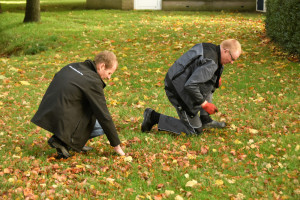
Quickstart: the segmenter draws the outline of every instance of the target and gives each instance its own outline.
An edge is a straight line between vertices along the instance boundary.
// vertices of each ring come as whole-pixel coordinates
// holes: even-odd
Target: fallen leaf
[[[24,196],[27,197],[32,197],[34,195],[32,189],[28,188],[25,188],[23,191]]]
[[[108,183],[112,183],[116,180],[111,178],[106,178],[106,181],[110,182]]]
[[[16,147],[15,150],[16,152],[20,152],[21,150],[21,148],[20,147]]]
[[[246,196],[244,194],[240,193],[238,193],[236,197],[237,197],[237,200],[241,200],[245,198]]]
[[[166,190],[165,193],[167,197],[173,194],[175,194],[175,192],[171,190]]]
[[[27,81],[21,81],[19,82],[23,85],[29,85],[31,84]]]
[[[178,194],[175,198],[175,200],[184,200],[183,197],[182,197],[179,195]]]
[[[233,123],[230,127],[231,130],[236,130],[237,129],[237,125],[236,127]]]
[[[259,131],[255,129],[251,129],[250,127],[249,132],[253,134],[257,134],[258,132]]]
[[[223,180],[218,179],[218,180],[215,181],[215,185],[220,186],[224,184]]]
[[[170,167],[168,166],[164,166],[163,169],[165,171],[170,171]]]
[[[242,144],[242,142],[237,139],[234,141],[234,144]]]
[[[203,146],[205,147],[201,147],[201,154],[203,155],[208,153],[209,147],[207,146]]]
[[[130,156],[128,156],[124,158],[124,161],[127,162],[132,162],[133,158]]]
[[[161,183],[157,185],[157,189],[160,189],[164,187],[164,184]]]
[[[194,187],[198,182],[195,180],[190,180],[192,181],[188,181],[185,186],[188,187]]]

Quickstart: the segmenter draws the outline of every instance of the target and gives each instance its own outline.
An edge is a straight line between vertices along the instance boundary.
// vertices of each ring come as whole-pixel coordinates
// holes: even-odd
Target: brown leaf
[[[32,189],[28,188],[25,188],[23,191],[24,196],[26,197],[30,197],[34,196]]]
[[[205,147],[201,147],[201,154],[203,155],[208,153],[209,147],[207,146],[203,146]]]
[[[161,183],[157,185],[157,189],[160,189],[164,187],[164,184]]]
[[[11,170],[7,168],[5,168],[4,171],[5,174],[7,174],[11,173]]]
[[[170,167],[168,166],[164,166],[163,169],[165,171],[170,171]]]

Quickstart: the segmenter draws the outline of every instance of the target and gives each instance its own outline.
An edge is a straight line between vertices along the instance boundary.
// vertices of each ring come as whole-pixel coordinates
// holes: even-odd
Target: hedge
[[[266,11],[267,9],[266,16],[266,32],[268,36],[285,49],[290,53],[300,55],[300,0],[267,0]]]

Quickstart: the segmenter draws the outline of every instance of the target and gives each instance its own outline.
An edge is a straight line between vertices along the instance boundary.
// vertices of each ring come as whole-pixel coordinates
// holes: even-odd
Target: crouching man
[[[164,115],[149,108],[146,109],[144,113],[144,119],[141,128],[142,132],[149,132],[155,124],[158,124],[158,129],[162,131],[168,131],[177,134],[185,133],[188,134],[200,134],[203,128],[223,128],[227,125],[225,123],[212,120],[211,115],[218,111],[217,107],[212,102],[212,94],[221,85],[221,77],[223,70],[223,65],[233,63],[241,54],[241,45],[237,40],[229,39],[224,41],[219,45],[207,43],[201,43],[197,44],[179,58],[170,68],[165,78],[165,90],[167,97],[178,113],[179,119]]]
[[[64,67],[57,73],[56,73],[45,94],[36,113],[31,121],[35,124],[54,134],[48,141],[49,145],[57,150],[58,158],[67,158],[71,156],[69,152],[70,148],[78,152],[90,150],[92,148],[85,146],[89,139],[105,134],[109,140],[110,144],[119,155],[125,155],[120,145],[120,141],[116,129],[109,111],[107,107],[106,101],[103,90],[106,85],[104,80],[109,79],[118,67],[118,62],[114,53],[107,51],[96,54],[94,61],[88,60],[82,62],[69,64]]]

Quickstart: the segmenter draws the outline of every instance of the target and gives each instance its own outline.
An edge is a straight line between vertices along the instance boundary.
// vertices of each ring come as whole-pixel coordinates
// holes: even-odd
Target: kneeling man
[[[125,155],[120,145],[120,141],[116,129],[109,111],[107,107],[106,101],[103,90],[106,85],[104,80],[109,79],[118,67],[118,62],[114,53],[107,51],[96,54],[94,61],[88,60],[82,62],[69,64],[64,67],[57,73],[56,73],[45,94],[36,113],[31,121],[37,125],[54,134],[48,141],[49,145],[57,150],[58,158],[67,158],[71,156],[69,152],[70,148],[78,152],[90,150],[91,148],[85,146],[88,140],[99,135],[105,134],[109,140],[110,144],[119,155]]]

